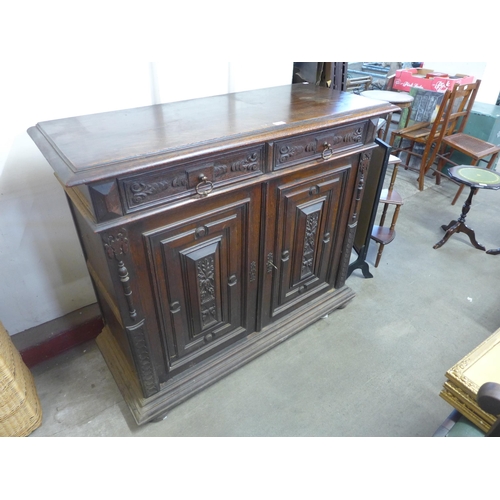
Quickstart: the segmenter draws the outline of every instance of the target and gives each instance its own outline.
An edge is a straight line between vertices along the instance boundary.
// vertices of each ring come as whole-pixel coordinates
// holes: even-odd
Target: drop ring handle
[[[203,196],[207,196],[213,189],[213,183],[207,179],[207,177],[203,174],[201,174],[198,178],[200,182],[196,185],[195,189],[198,195]]]
[[[323,149],[322,156],[325,161],[333,156],[333,149],[331,148],[331,144],[330,144],[326,142],[323,145],[324,151]]]

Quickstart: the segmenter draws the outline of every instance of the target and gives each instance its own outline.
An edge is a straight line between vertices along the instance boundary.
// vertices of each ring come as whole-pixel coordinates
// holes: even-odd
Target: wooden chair
[[[410,120],[416,122],[405,128],[395,131],[391,135],[391,144],[395,154],[403,152],[407,153],[405,168],[414,169],[409,165],[411,157],[416,156],[420,158],[418,184],[419,190],[424,190],[424,179],[426,174],[432,166],[439,152],[444,139],[459,130],[463,130],[471,110],[480,84],[480,79],[476,82],[471,84],[457,85],[451,90],[441,93],[417,89],[411,113]],[[415,151],[415,144],[420,144],[423,148],[423,152]],[[399,147],[393,147],[397,139],[399,139]]]
[[[424,189],[423,176],[419,174],[424,171],[432,151],[436,148],[443,122],[443,117],[450,102],[451,91],[441,93],[420,89],[412,89],[411,93],[415,97],[411,110],[410,116],[408,121],[409,125],[401,129],[396,130],[391,133],[390,143],[393,148],[393,153],[402,159],[402,153],[406,153],[404,168],[419,171],[418,185],[420,190]],[[420,158],[419,168],[411,166],[411,160],[415,157]],[[416,144],[421,145],[420,149],[415,149]]]
[[[471,96],[472,101],[463,112],[464,118],[460,123],[458,128],[454,133],[446,135],[443,139],[441,145],[441,150],[437,152],[438,164],[435,170],[436,178],[436,184],[440,184],[441,175],[447,175],[442,171],[446,165],[455,166],[461,164],[467,164],[473,166],[478,165],[480,161],[487,162],[486,168],[492,168],[500,152],[500,147],[496,145],[463,133],[466,123],[468,117],[472,108],[473,100]],[[452,158],[454,151],[471,158],[466,162],[462,161],[459,163]],[[454,205],[463,190],[465,185],[461,184],[451,204]],[[479,86],[479,80],[476,85]],[[475,92],[477,94],[477,87]]]
[[[371,237],[379,246],[375,264],[376,269],[378,266],[385,246],[393,241],[396,236],[395,227],[403,201],[401,196],[394,188],[396,178],[398,171],[398,165],[401,161],[399,158],[391,154],[388,161],[388,165],[393,165],[393,170],[388,189],[382,189],[379,201],[383,206],[380,220],[378,225],[373,225]],[[388,211],[390,206],[394,206],[394,210],[390,226],[386,227],[384,226]]]

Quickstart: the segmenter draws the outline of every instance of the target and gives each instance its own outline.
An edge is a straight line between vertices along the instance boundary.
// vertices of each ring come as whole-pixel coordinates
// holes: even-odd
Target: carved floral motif
[[[292,159],[296,154],[304,152],[305,148],[306,147],[299,145],[295,146],[291,146],[285,145],[287,146],[282,146],[279,151],[279,163],[283,163]]]
[[[185,188],[188,184],[187,174],[168,179],[161,179],[150,182],[137,181],[129,182],[128,181],[124,183],[128,198],[133,205],[137,205],[145,202],[151,197],[167,191],[171,189],[176,190],[180,188]]]
[[[332,141],[334,145],[340,144],[343,143],[357,143],[362,141],[362,138],[363,128],[359,128],[351,132],[349,132],[344,135],[334,136]]]
[[[304,243],[304,247],[302,259],[302,263],[301,278],[311,273],[313,269],[315,246],[319,217],[319,212],[315,212],[307,216]]]
[[[309,153],[313,154],[317,152],[317,147],[318,143],[322,144],[326,141],[329,145],[330,148],[345,144],[354,144],[362,142],[364,127],[359,127],[354,130],[350,130],[344,133],[329,136],[323,140],[316,139],[303,144],[285,144],[280,147],[278,151],[278,162],[283,164],[304,153]]]
[[[186,171],[178,169],[176,174],[165,169],[145,176],[141,176],[141,180],[127,179],[122,180],[122,186],[126,195],[127,203],[130,208],[159,199],[176,194],[181,191],[188,189],[189,185],[188,171],[192,168],[192,163],[186,165]],[[249,152],[248,151],[236,153],[222,157],[213,163],[207,165],[207,169],[213,169],[213,179],[219,181],[232,176],[236,176],[240,173],[258,171],[261,167],[261,149]]]
[[[149,183],[149,184],[141,182],[135,182],[130,185],[130,191],[132,194],[132,201],[135,203],[140,203],[146,199],[147,197],[167,190],[170,186],[170,181],[159,181],[157,182]]]
[[[211,256],[203,259],[197,262],[198,282],[200,292],[201,304],[211,301],[215,299],[215,291],[214,268],[214,258]]]
[[[273,270],[273,268],[276,268],[273,261],[274,258],[273,253],[268,253],[267,257],[267,261],[266,266],[267,273],[271,273]]]
[[[258,169],[258,164],[259,156],[257,152],[253,152],[246,157],[242,160],[238,160],[231,163],[231,171],[235,172],[236,171],[254,171]]]
[[[216,319],[216,309],[215,304],[211,306],[202,308],[201,313],[202,325],[205,326],[215,321]]]
[[[250,264],[249,281],[252,282],[256,280],[257,274],[257,266],[255,261],[252,261]]]

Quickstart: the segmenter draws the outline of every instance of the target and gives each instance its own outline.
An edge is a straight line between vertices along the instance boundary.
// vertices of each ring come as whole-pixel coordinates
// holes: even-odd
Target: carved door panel
[[[274,223],[269,224],[266,237],[267,259],[264,282],[269,296],[267,322],[310,299],[312,295],[319,294],[333,286],[339,261],[346,217],[350,205],[343,200],[344,188],[351,172],[351,163],[345,162],[340,168],[303,179],[295,177],[285,178],[271,185],[270,204],[275,203],[274,211],[276,215]],[[345,223],[340,223],[342,217]],[[342,208],[347,205],[347,210]]]
[[[259,214],[255,210],[261,206],[245,193],[239,201],[227,203],[220,202],[215,209],[203,212],[203,201],[197,202],[197,211],[203,213],[184,220],[143,234],[148,250],[151,278],[155,290],[156,312],[158,317],[170,372],[181,370],[225,347],[255,330],[255,310],[257,287],[256,271],[257,267]]]

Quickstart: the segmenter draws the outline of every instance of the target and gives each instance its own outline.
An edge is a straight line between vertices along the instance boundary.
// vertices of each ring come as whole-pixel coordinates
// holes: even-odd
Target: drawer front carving
[[[255,324],[254,311],[248,304],[254,304],[256,291],[256,266],[255,257],[258,251],[258,237],[250,237],[250,220],[256,210],[249,198],[235,205],[221,206],[215,213],[211,212],[194,217],[172,227],[162,228],[143,234],[151,272],[151,281],[156,293],[156,308],[160,323],[170,373],[187,368],[194,362],[214,353],[246,335],[253,330]]]
[[[175,167],[171,166],[157,169],[147,173],[124,178],[119,181],[125,213],[133,212],[151,206],[174,201],[194,195],[204,196],[207,184],[213,189],[249,177],[260,175],[264,172],[264,145],[250,149],[240,150],[229,154],[212,157],[204,161],[189,162]]]
[[[318,159],[329,160],[335,153],[357,148],[366,141],[367,123],[365,122],[343,127],[339,127],[329,130],[305,135],[282,141],[278,141],[274,144],[273,159],[274,170],[278,170],[292,166],[302,162]]]

